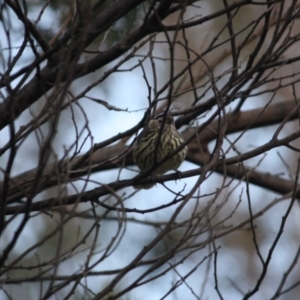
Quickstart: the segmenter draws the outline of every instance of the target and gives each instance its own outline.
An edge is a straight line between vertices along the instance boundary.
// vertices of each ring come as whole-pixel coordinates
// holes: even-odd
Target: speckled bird
[[[158,115],[149,121],[137,138],[136,144],[133,151],[133,157],[136,164],[142,173],[177,149],[180,146],[184,143],[182,136],[176,130],[173,117],[169,114],[162,114]],[[188,150],[187,146],[185,146],[169,159],[155,168],[151,174],[152,175],[161,175],[171,170],[177,170],[185,158]],[[148,184],[144,185],[138,185],[134,186],[136,189],[141,188],[147,189],[151,188],[154,184]],[[164,128],[161,130],[161,125]]]

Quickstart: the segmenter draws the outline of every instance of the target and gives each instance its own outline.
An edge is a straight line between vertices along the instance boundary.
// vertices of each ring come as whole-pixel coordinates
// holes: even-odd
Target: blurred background
[[[88,43],[88,32],[108,10],[124,1],[35,1],[4,1],[1,5],[0,38],[1,104],[11,101],[12,120],[0,131],[1,202],[2,217],[0,244],[2,263],[0,299],[284,299],[298,299],[300,278],[298,257],[300,252],[300,212],[297,196],[293,189],[298,190],[299,128],[299,59],[298,55],[300,31],[298,26],[299,4],[295,1],[260,1],[254,4],[243,1],[173,1],[161,21],[164,26],[146,34],[121,54],[95,70],[89,62],[123,45],[131,34],[148,26],[146,20],[156,14],[163,2],[142,1],[118,17],[107,29],[104,25],[95,39]],[[144,125],[142,121],[146,110],[154,113],[168,109],[174,114],[178,130],[186,139],[204,123],[206,130],[196,136],[189,146],[189,154],[179,169],[184,176],[180,179],[167,181],[148,190],[135,190],[128,181],[140,173],[130,157],[134,139]],[[70,45],[77,45],[66,76],[56,76],[50,89],[40,91],[43,95],[31,103],[18,117],[12,111],[18,104],[16,97],[41,75],[44,69],[68,59],[68,55],[37,60],[45,51],[34,35],[35,29],[53,49],[67,49],[70,56],[73,50]],[[220,140],[223,144],[216,158],[223,161],[221,172],[217,161],[203,176],[199,168],[208,165]],[[233,157],[242,175],[233,175],[225,161]],[[279,140],[294,134],[288,142],[261,147],[274,139],[274,133]],[[75,170],[73,164],[92,149],[93,153]],[[110,190],[97,199],[84,193],[92,191],[97,195],[98,188]],[[140,124],[139,128],[120,138],[116,136]],[[46,200],[55,204],[42,208],[36,205]],[[128,183],[115,189],[107,185],[115,182]],[[95,149],[98,144],[114,137],[113,141]],[[72,204],[65,202],[72,195],[75,199]],[[33,29],[25,21],[30,19]]]

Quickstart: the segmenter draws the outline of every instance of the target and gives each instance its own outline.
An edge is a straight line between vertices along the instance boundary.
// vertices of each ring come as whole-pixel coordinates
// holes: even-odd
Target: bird
[[[137,136],[136,143],[133,150],[133,156],[135,164],[136,164],[141,172],[143,172],[147,170],[165,157],[169,155],[184,143],[183,138],[177,130],[172,116],[169,112],[159,114],[149,121],[147,125],[143,129],[141,133]],[[185,159],[188,149],[186,145],[166,161],[159,165],[152,171],[151,175],[161,175],[171,170],[177,170]],[[155,185],[153,184],[146,184],[142,185],[134,185],[134,189],[149,189]]]

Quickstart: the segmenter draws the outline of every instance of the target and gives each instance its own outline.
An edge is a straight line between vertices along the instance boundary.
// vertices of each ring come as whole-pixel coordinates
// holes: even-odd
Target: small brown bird
[[[169,113],[165,115],[163,114],[157,115],[153,120],[152,118],[137,138],[137,141],[133,151],[133,157],[136,164],[143,173],[145,171],[177,149],[180,146],[184,143],[184,141],[176,129],[173,118]],[[169,159],[153,170],[152,175],[160,175],[165,173],[170,170],[177,170],[186,157],[188,148],[185,146]],[[137,189],[140,188],[147,189],[151,188],[154,184],[148,184],[144,185],[137,185],[133,187]],[[162,124],[164,126],[162,130],[161,129]]]

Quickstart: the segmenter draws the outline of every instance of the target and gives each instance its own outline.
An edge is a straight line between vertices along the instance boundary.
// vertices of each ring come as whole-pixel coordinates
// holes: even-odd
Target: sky
[[[81,150],[83,154],[95,143],[103,141],[136,125],[142,118],[148,103],[148,90],[140,67],[128,72],[118,72],[111,75],[105,82],[98,85],[89,92],[88,96],[106,101],[110,104],[129,111],[125,112],[112,111],[86,98],[79,99],[79,103],[84,110],[92,137],[88,138]],[[218,275],[220,288],[226,299],[234,300],[243,298],[234,283],[245,293],[255,285],[261,266],[248,234],[241,230],[229,236],[216,240],[218,250]],[[183,261],[176,269],[179,273],[170,272],[156,280],[133,290],[126,299],[139,299],[148,300],[161,299],[173,283],[189,272],[200,261],[205,260],[190,277],[165,299],[193,299],[193,293],[200,294],[204,277],[207,283],[203,291],[203,299],[217,299],[214,284],[214,275],[212,270],[206,275],[211,248],[206,247],[199,250]],[[299,246],[300,237],[299,228],[299,206],[295,204],[289,217],[282,237],[272,259],[268,273],[260,291],[252,299],[267,299],[272,295],[280,280],[283,272],[291,262]],[[95,271],[110,269],[117,269],[126,265],[157,235],[158,229],[148,225],[128,221],[123,229],[124,235],[116,249],[109,257],[96,266]],[[233,226],[249,216],[246,192],[247,184],[235,182],[221,194],[217,201],[225,201],[227,194],[230,200],[223,204],[216,221],[231,213],[240,201],[236,214],[224,223],[224,226]],[[265,212],[256,224],[262,255],[266,257],[278,231],[281,219],[289,204],[288,198]],[[40,214],[29,222],[13,250],[15,257],[28,249],[54,228],[59,220],[58,214],[52,218],[45,214]],[[78,128],[82,129],[86,124],[85,117],[80,108],[73,104],[72,110],[67,109],[61,113],[59,130],[54,145],[57,156],[62,157],[65,150],[73,143],[76,132],[72,118],[74,113]],[[171,202],[175,196],[162,186],[157,185],[150,191],[142,190],[123,202],[126,208],[148,209]],[[16,175],[35,167],[37,163],[39,147],[38,135],[46,134],[49,129],[46,124],[40,133],[31,135],[21,146],[13,166],[12,174]],[[291,164],[294,160],[289,150],[280,148],[270,151],[258,166],[259,170],[279,174],[288,178],[288,171],[278,157],[279,153]],[[247,151],[270,140],[277,126],[271,126],[260,131],[251,129],[241,138],[238,145],[241,152]],[[94,256],[92,261],[96,261],[117,232],[116,215],[111,213],[109,218],[101,223],[97,245],[99,254]],[[137,168],[133,166],[130,170],[125,168],[119,175],[119,169],[93,174],[92,180],[86,188],[91,190],[101,184],[113,182],[118,178],[125,179],[131,178],[137,174]],[[63,244],[65,250],[76,241],[78,231],[85,232],[92,226],[93,220],[84,222],[79,218],[69,222],[66,226]],[[251,200],[253,211],[258,212],[281,196],[251,185]],[[58,270],[63,274],[76,273],[81,269],[92,241],[91,237],[78,254],[64,262]],[[24,258],[23,265],[53,258],[56,249],[57,241],[54,237],[48,243],[33,251]],[[153,213],[144,214],[128,213],[126,217],[149,222],[167,222],[177,207],[173,205]],[[14,299],[18,299],[22,296],[28,299],[39,299],[39,284],[10,285],[7,289]],[[114,63],[101,70],[74,81],[69,89],[76,96]],[[180,215],[179,220],[188,219],[196,209],[205,210],[212,197],[207,196],[190,202]],[[213,173],[200,188],[201,195],[212,193],[222,186],[222,176]],[[12,31],[11,37],[13,53],[16,53],[22,37],[19,21],[11,14]],[[195,184],[197,176],[165,184],[172,190],[179,191],[184,188],[188,191]],[[87,286],[96,293],[100,286],[105,286],[112,278],[108,276],[94,276],[86,279]],[[23,216],[21,216],[14,219],[0,238],[0,250],[5,247]],[[41,109],[42,105],[37,103],[19,117],[15,123],[17,128],[25,124]],[[46,9],[39,25],[46,28],[50,25],[55,31],[55,13],[50,9]],[[155,257],[180,237],[181,232],[175,232],[165,244],[161,244],[150,253],[148,257]],[[163,85],[168,75],[168,64],[158,61],[156,67],[160,78],[159,85]],[[143,267],[132,272],[117,286],[116,291],[123,289],[134,277],[140,276]],[[244,106],[244,110],[261,106],[269,99],[262,97],[255,97]],[[32,60],[32,54],[28,50],[15,68],[14,73]],[[0,43],[4,57],[8,56],[8,44],[1,26]],[[8,129],[0,131],[0,149],[9,141]],[[123,70],[129,69],[139,61],[137,57],[122,65]],[[185,161],[178,170],[185,171],[198,167]],[[151,63],[147,61],[143,64],[152,85]],[[117,192],[125,198],[135,191],[130,187]],[[53,188],[38,196],[37,199],[57,193],[57,189]],[[5,168],[9,153],[5,153],[0,159],[1,169]],[[37,6],[29,12],[31,19],[39,13],[41,7]],[[263,155],[245,162],[253,166],[262,159]],[[188,253],[184,251],[168,262],[174,263]],[[283,134],[290,132],[294,125],[287,125],[283,130]],[[76,189],[84,188],[84,180],[76,182]],[[78,207],[78,211],[90,208],[89,204],[83,204]],[[69,185],[66,190],[67,195],[74,193],[74,189]],[[208,237],[208,233],[204,233],[196,240],[201,241]],[[219,72],[225,68],[229,61],[225,61],[219,68]],[[227,137],[233,142],[239,134],[234,134]],[[7,91],[1,89],[1,103]],[[163,55],[165,49],[158,49],[157,54]],[[5,294],[0,292],[0,299],[6,299]],[[230,144],[225,142],[223,147],[224,151]],[[87,130],[80,140],[84,142]],[[206,2],[202,9],[209,9]],[[277,101],[283,100],[279,94]],[[43,283],[45,290],[48,283]],[[82,288],[78,287],[79,292],[83,292]],[[104,211],[98,207],[96,211]],[[141,51],[147,51],[145,46]],[[4,67],[0,65],[1,73]],[[11,273],[16,276],[22,275]],[[231,151],[228,156],[233,155]]]

